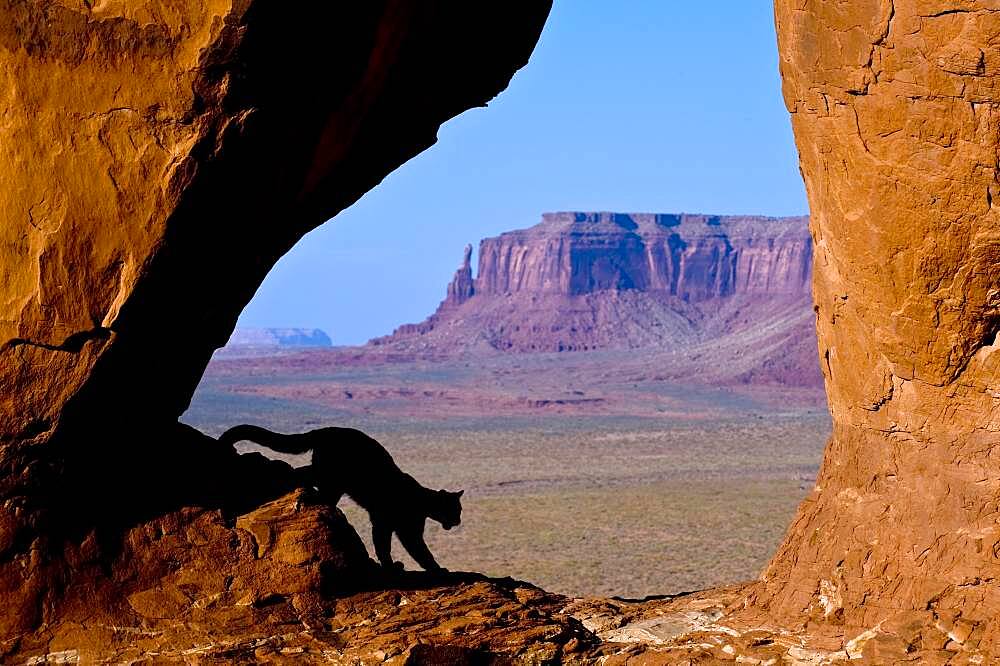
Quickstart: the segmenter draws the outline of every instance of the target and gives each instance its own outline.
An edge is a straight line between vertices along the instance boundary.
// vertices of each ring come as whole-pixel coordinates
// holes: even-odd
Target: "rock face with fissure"
[[[236,567],[252,552],[236,516],[295,487],[287,470],[213,449],[214,442],[176,425],[214,349],[225,343],[241,310],[278,257],[308,231],[356,200],[397,166],[432,144],[441,122],[498,94],[531,53],[551,3],[469,3],[456,0],[280,3],[266,0],[145,1],[0,0],[0,318],[0,599],[0,641],[58,618],[58,608],[83,608],[70,597],[90,588],[77,578],[101,571],[111,579],[86,615],[94,622],[106,610],[117,623],[129,619],[119,601],[127,597],[152,607],[120,560],[156,534],[172,534],[195,551],[184,558],[189,571],[225,550]],[[301,520],[318,530],[313,540],[348,538],[338,522],[309,515]],[[187,580],[175,598],[179,606],[209,603],[190,596],[198,586]],[[163,556],[164,577],[175,558],[168,546],[146,552]],[[204,587],[234,596],[232,581]],[[223,512],[218,516],[189,512],[187,505]]]
[[[810,618],[843,624],[849,634],[871,629],[892,634],[908,649],[918,649],[928,627],[963,627],[951,637],[951,648],[1000,651],[1000,469],[997,454],[1000,437],[1000,359],[996,338],[1000,322],[1000,218],[995,206],[1000,148],[1000,41],[1000,14],[990,2],[866,0],[838,3],[780,0],[776,4],[785,100],[791,113],[812,211],[818,336],[834,428],[815,490],[802,507],[751,601],[766,606],[775,617],[798,622]]]

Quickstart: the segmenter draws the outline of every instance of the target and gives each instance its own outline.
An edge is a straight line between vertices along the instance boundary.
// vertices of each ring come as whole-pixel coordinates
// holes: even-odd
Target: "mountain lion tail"
[[[289,435],[274,432],[258,426],[243,424],[229,429],[220,436],[218,440],[221,444],[231,445],[244,440],[253,442],[278,452],[292,454],[299,454],[307,452],[313,448],[307,438],[300,435]]]

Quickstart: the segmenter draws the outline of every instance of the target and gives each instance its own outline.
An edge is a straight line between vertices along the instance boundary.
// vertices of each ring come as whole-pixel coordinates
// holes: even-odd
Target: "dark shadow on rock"
[[[403,666],[506,666],[516,663],[509,658],[489,651],[465,647],[422,644],[413,646],[403,662]]]
[[[290,465],[258,455],[242,455],[191,427],[177,423],[162,427],[124,433],[111,428],[67,441],[55,438],[47,445],[60,451],[52,459],[62,460],[71,474],[59,474],[60,470],[51,470],[60,480],[47,486],[45,508],[52,527],[50,535],[73,540],[81,538],[92,530],[119,533],[152,519],[187,507],[220,510],[228,521],[298,488],[298,483]]]
[[[650,595],[640,598],[633,598],[617,596],[610,597],[611,600],[627,603],[639,604],[654,601],[669,601],[697,594],[703,590],[695,590],[672,594],[656,594]]]
[[[366,591],[372,591],[384,589],[402,590],[418,590],[485,582],[501,589],[512,590],[519,588],[529,588],[541,591],[537,586],[508,577],[502,578],[493,578],[481,573],[475,572],[442,570],[438,571],[403,571],[389,572],[382,569],[382,574],[377,578],[376,587]]]

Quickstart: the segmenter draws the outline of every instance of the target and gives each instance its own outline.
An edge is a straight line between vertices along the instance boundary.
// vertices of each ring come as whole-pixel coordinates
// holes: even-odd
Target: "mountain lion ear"
[[[457,497],[461,497],[464,493],[464,489],[462,490],[456,492],[458,493],[455,493]]]

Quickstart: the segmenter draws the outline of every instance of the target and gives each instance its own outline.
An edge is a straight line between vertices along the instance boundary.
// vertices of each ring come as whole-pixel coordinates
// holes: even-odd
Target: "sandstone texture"
[[[460,351],[549,352],[638,349],[702,357],[689,373],[725,382],[820,386],[811,296],[812,245],[806,217],[778,218],[726,216],[565,212],[545,214],[538,225],[481,241],[477,274],[473,278],[469,246],[438,310],[422,323],[402,326],[390,336],[373,340],[371,344],[402,353],[447,354]],[[718,366],[731,352],[748,353],[720,374]]]
[[[146,1],[0,0],[0,219],[0,599],[0,642],[6,649],[35,630],[52,632],[60,621],[130,627],[140,615],[146,631],[217,608],[222,615],[266,600],[226,571],[240,570],[282,598],[299,599],[321,579],[306,561],[292,561],[313,549],[324,562],[347,562],[354,546],[353,532],[315,510],[266,522],[300,522],[298,544],[262,548],[256,531],[231,522],[295,488],[287,468],[242,458],[177,423],[212,353],[227,340],[242,309],[272,265],[301,236],[356,200],[400,164],[434,143],[441,122],[498,94],[529,57],[551,5],[548,1],[487,5],[446,0],[283,3],[256,0]]]
[[[1000,320],[1000,237],[994,199],[997,193],[1000,116],[996,89],[1000,74],[1000,13],[993,2],[861,0],[837,3],[778,0],[776,7],[785,98],[793,123],[812,210],[818,336],[834,428],[814,493],[802,506],[783,544],[748,601],[787,623],[833,622],[844,627],[845,636],[875,635],[898,657],[944,647],[957,659],[983,663],[1000,659],[1000,479],[996,454],[1000,436],[997,336]]]
[[[319,504],[300,489],[238,517],[233,523],[220,511],[192,507],[154,518],[121,534],[110,573],[102,557],[106,536],[92,531],[79,546],[68,548],[63,555],[73,572],[71,579],[61,581],[57,573],[48,580],[50,585],[68,584],[74,588],[44,612],[42,630],[10,637],[0,643],[0,657],[6,663],[23,662],[48,654],[75,655],[63,663],[91,663],[133,655],[152,659],[174,647],[178,653],[204,642],[291,626],[320,627],[325,614],[324,594],[355,592],[378,573],[359,538],[338,510]],[[173,637],[164,641],[164,629]]]
[[[12,663],[161,663],[390,664],[398,666],[472,666],[482,664],[605,664],[609,666],[680,664],[787,664],[822,666],[855,663],[987,663],[982,653],[929,648],[906,653],[894,637],[869,631],[845,641],[834,625],[814,626],[808,631],[792,631],[758,615],[751,621],[736,617],[748,588],[744,584],[657,600],[569,599],[512,579],[488,579],[476,574],[458,573],[434,576],[412,572],[393,582],[394,588],[347,593],[325,603],[325,612],[306,623],[298,620],[293,604],[281,597],[270,598],[234,613],[229,623],[176,622],[153,631],[141,626],[63,625],[43,640],[5,653]],[[961,623],[928,631],[939,646],[949,643],[949,634],[962,635]]]

